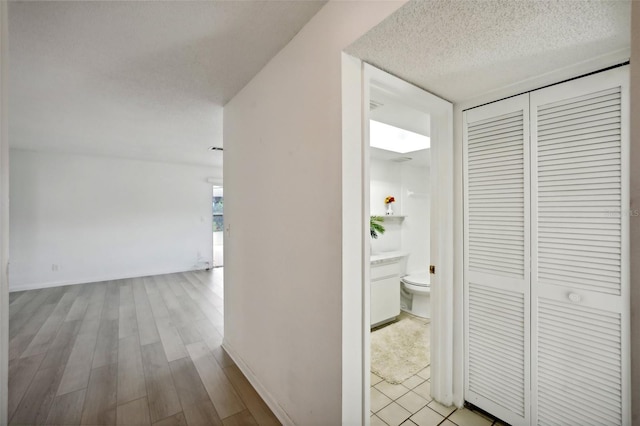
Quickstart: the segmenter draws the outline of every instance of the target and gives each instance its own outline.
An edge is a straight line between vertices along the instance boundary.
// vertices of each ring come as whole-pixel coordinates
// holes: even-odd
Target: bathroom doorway
[[[343,55],[343,283],[361,282],[361,287],[343,286],[343,422],[372,423],[383,418],[370,417],[378,395],[370,390],[381,382],[371,372],[371,322],[374,315],[374,326],[379,307],[371,290],[375,292],[373,281],[379,279],[396,287],[388,292],[389,297],[395,298],[399,309],[403,299],[400,291],[400,275],[407,265],[399,265],[385,269],[381,275],[372,268],[372,251],[390,250],[394,234],[401,239],[404,221],[409,227],[412,221],[409,219],[417,214],[416,222],[427,226],[428,235],[421,238],[429,241],[422,254],[413,256],[415,272],[435,271],[430,274],[430,319],[424,320],[423,326],[429,324],[429,331],[422,333],[429,343],[423,344],[428,366],[411,373],[407,384],[429,398],[414,399],[424,409],[433,399],[447,406],[462,404],[461,395],[454,394],[454,379],[459,375],[454,329],[457,316],[453,267],[454,218],[453,213],[454,192],[453,104],[348,55]],[[427,189],[400,185],[397,193],[387,192],[375,195],[370,189],[370,179],[376,175],[375,159],[372,159],[369,124],[371,119],[375,120],[377,104],[381,100],[413,109],[417,114],[422,114],[423,124],[428,121],[429,149],[425,164],[428,164]],[[382,213],[385,217],[389,206],[384,202],[389,195],[396,199],[391,207],[394,219],[386,219],[391,233],[386,240],[370,241],[370,215]],[[390,383],[382,401],[393,407],[392,403],[410,391],[401,383]],[[407,214],[408,202],[428,201],[428,213],[418,222],[420,213]],[[396,165],[402,170],[402,164],[415,160],[403,160],[402,157],[418,154],[391,153],[398,162]],[[392,385],[403,386],[393,395]],[[353,403],[361,396],[362,405]],[[412,313],[397,314],[401,318]],[[352,226],[361,222],[362,227]],[[409,115],[401,112],[401,118]]]
[[[430,225],[431,159],[430,128],[431,118],[428,113],[407,103],[400,96],[390,94],[373,83],[370,88],[369,113],[369,190],[371,266],[370,272],[371,304],[370,385],[371,423],[400,424],[410,417],[419,422],[424,415],[437,416],[436,403],[431,397],[430,380],[431,309],[430,292]]]

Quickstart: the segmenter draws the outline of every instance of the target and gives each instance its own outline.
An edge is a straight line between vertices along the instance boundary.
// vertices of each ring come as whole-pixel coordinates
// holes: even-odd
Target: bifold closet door
[[[629,204],[628,68],[624,67],[531,92],[532,192],[532,332],[533,422],[538,425],[613,425],[630,424],[629,341]]]
[[[465,230],[464,280],[465,292],[465,394],[468,401],[512,424],[528,424],[530,420],[530,197],[529,156],[529,95],[523,95],[464,112]]]

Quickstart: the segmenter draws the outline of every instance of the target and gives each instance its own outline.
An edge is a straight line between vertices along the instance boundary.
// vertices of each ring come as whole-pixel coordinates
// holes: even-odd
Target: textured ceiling
[[[497,90],[501,88],[602,56],[627,58],[630,44],[630,1],[594,1],[470,0],[413,0],[405,5],[347,49],[348,53],[454,102],[465,101]]]
[[[222,106],[240,90],[308,21],[323,5],[325,1],[136,2],[11,2],[9,6],[10,114],[10,146],[28,149],[40,149],[221,166],[222,154],[207,151],[207,146],[222,146]]]

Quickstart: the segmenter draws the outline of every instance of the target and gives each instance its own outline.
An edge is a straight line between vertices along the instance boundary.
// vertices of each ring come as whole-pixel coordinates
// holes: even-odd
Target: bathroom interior
[[[405,417],[421,415],[427,405],[434,405],[430,410],[447,409],[435,406],[430,396],[430,283],[429,279],[430,249],[430,144],[429,136],[430,120],[429,115],[385,95],[385,92],[372,87],[370,109],[370,215],[383,218],[379,222],[384,228],[384,232],[377,232],[377,237],[371,236],[371,424],[392,425],[400,410],[404,410]]]

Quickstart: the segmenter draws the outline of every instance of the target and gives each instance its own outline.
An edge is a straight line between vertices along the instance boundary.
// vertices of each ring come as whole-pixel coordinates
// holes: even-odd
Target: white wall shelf
[[[403,220],[408,216],[404,215],[387,215],[382,214],[378,215],[373,215],[375,216],[379,216],[383,217],[385,222],[390,221],[401,221]]]

